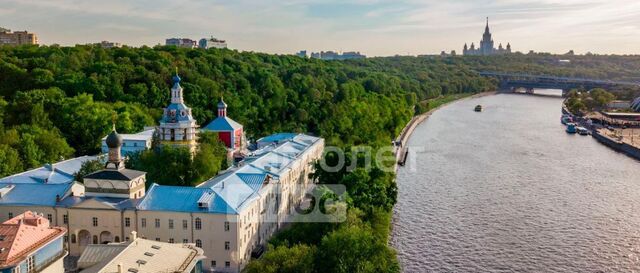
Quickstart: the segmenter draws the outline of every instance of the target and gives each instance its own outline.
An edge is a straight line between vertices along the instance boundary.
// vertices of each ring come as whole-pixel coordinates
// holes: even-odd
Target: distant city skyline
[[[491,29],[495,41],[510,41],[514,50],[525,53],[529,51],[563,53],[573,49],[578,55],[590,52],[601,54],[640,54],[640,2],[629,0],[506,0],[484,1],[462,0],[455,1],[417,0],[351,0],[347,1],[329,0],[260,0],[221,0],[217,1],[195,0],[182,1],[144,0],[131,3],[122,0],[104,1],[51,0],[47,1],[25,0],[0,0],[0,26],[16,31],[27,30],[37,34],[41,44],[73,45],[99,42],[105,40],[135,46],[164,44],[165,39],[175,37],[198,39],[212,36],[227,40],[229,48],[241,50],[285,54],[293,54],[301,50],[316,51],[359,51],[369,56],[437,54],[444,50],[461,52],[463,43],[478,42],[484,28],[485,17],[490,17]]]

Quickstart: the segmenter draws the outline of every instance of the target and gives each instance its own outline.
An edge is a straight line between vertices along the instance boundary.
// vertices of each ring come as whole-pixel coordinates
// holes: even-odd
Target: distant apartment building
[[[50,227],[51,220],[46,218],[41,214],[27,211],[0,224],[0,272],[23,273],[55,273],[64,272],[63,258],[68,254],[64,247],[64,239],[67,229],[60,227]],[[0,195],[4,195],[13,189],[8,186],[0,189]]]
[[[197,41],[186,38],[168,38],[170,39],[166,39],[165,45],[170,46],[175,46],[183,48],[196,48],[197,46]]]
[[[306,50],[302,50],[297,53],[295,55],[299,57],[306,58],[308,57],[307,51]]]
[[[38,40],[36,34],[25,31],[17,31],[11,32],[11,30],[3,28],[0,28],[0,45],[10,45],[14,46],[21,45],[38,45]]]
[[[319,52],[314,52],[310,54],[311,58],[321,59],[324,60],[337,60],[358,59],[362,59],[366,58],[366,56],[357,52],[352,51],[350,52],[345,52],[341,54],[337,52],[331,51],[323,51]]]
[[[184,273],[199,273],[203,272],[202,261],[205,258],[203,250],[190,243],[168,243],[138,238],[137,234],[134,230],[131,234],[131,240],[127,242],[104,244],[92,244],[87,246],[78,260],[77,266],[81,273],[100,273],[123,272],[161,272]]]
[[[216,48],[220,49],[227,48],[227,44],[225,40],[222,40],[212,37],[208,39],[207,38],[203,38],[199,40],[198,46],[203,49]]]
[[[95,44],[101,46],[103,48],[118,48],[122,47],[122,45],[121,43],[105,41],[102,41],[102,42]]]

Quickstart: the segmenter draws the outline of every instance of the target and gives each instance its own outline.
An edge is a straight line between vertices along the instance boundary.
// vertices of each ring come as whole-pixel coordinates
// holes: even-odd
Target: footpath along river
[[[560,120],[561,98],[506,94],[499,94],[457,101],[437,111],[426,121],[418,126],[407,144],[412,152],[416,152],[398,172],[399,201],[395,208],[391,243],[397,250],[404,272],[625,272],[640,271],[640,162],[613,151],[588,136],[566,134]],[[476,104],[484,105],[483,113],[472,111]]]

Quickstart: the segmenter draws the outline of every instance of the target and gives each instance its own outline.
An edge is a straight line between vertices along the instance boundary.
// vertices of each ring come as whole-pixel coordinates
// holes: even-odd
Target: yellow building
[[[84,185],[76,182],[47,183],[13,176],[10,180],[0,180],[0,188],[7,187],[0,197],[0,220],[6,220],[27,210],[36,211],[49,219],[53,224],[68,229],[68,234],[64,238],[65,244],[71,256],[79,256],[88,245],[132,240],[129,235],[135,231],[140,238],[170,243],[191,243],[204,250],[203,268],[212,272],[239,272],[249,262],[253,250],[265,245],[268,238],[281,228],[309,188],[311,182],[308,177],[313,167],[312,163],[321,157],[324,147],[324,139],[301,134],[283,134],[287,139],[272,139],[273,143],[247,157],[240,165],[195,187],[165,186],[154,184],[147,190],[145,186],[145,173],[124,168],[120,152],[122,140],[114,130],[105,140],[110,149],[109,157],[104,170],[87,175]],[[22,175],[29,176],[28,172]]]
[[[38,45],[38,40],[36,34],[32,33],[28,33],[27,31],[18,31],[12,32],[9,30],[0,28],[0,45],[11,45],[15,46],[20,45]]]

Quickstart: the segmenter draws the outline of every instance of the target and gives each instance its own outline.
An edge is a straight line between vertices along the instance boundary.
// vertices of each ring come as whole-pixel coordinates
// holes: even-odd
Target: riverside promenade
[[[592,136],[597,140],[603,144],[617,151],[625,154],[638,160],[640,160],[640,135],[635,132],[636,131],[640,132],[640,129],[620,129],[611,131],[611,130],[604,128],[599,128],[592,131]]]

